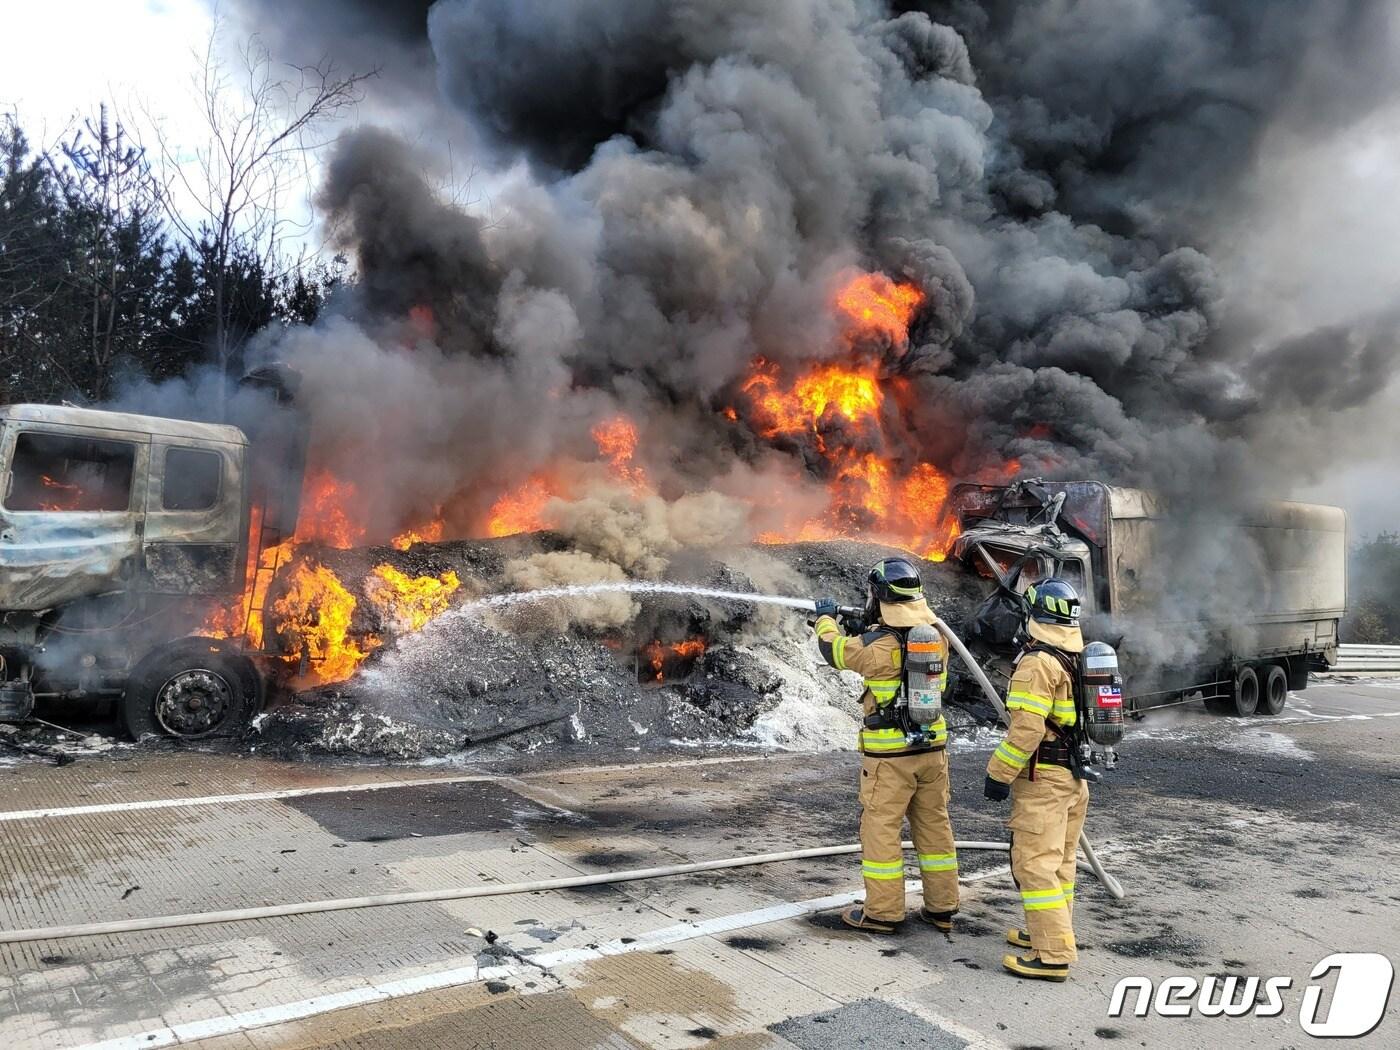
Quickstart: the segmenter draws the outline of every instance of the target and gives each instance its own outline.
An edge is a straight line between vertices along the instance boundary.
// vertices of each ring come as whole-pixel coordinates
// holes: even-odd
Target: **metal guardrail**
[[[1374,645],[1344,644],[1339,646],[1339,659],[1331,671],[1339,673],[1379,672],[1384,671],[1400,672],[1400,645]]]

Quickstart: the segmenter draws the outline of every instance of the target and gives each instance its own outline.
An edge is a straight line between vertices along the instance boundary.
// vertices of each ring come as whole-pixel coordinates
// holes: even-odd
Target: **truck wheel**
[[[189,638],[158,650],[144,658],[129,678],[121,700],[122,721],[131,738],[138,740],[147,735],[163,735],[183,739],[197,739],[238,731],[256,707],[256,690],[250,688],[249,677],[238,659],[221,652],[217,640]]]
[[[1245,666],[1239,669],[1235,678],[1233,702],[1234,714],[1241,717],[1247,717],[1254,714],[1259,704],[1260,690],[1259,679],[1253,667]]]
[[[1284,668],[1277,664],[1270,664],[1265,670],[1264,682],[1260,691],[1256,713],[1260,715],[1276,716],[1282,712],[1286,704],[1289,689],[1288,675]]]

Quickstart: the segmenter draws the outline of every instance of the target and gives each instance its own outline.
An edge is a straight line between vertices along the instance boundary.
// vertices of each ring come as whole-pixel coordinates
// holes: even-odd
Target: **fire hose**
[[[54,927],[0,931],[0,944],[8,944],[129,933],[417,903],[429,903],[481,898],[629,882],[742,867],[858,853],[862,847],[858,844],[818,847],[781,852],[514,883],[454,887],[236,909],[139,918]],[[956,849],[1007,851],[1008,843],[975,840],[955,842]],[[1079,860],[1080,866],[1093,870],[1092,864]],[[913,843],[905,841],[902,848],[911,850]]]
[[[506,884],[466,886],[215,911],[202,912],[53,927],[0,931],[0,944],[6,944],[129,933],[415,903],[431,903],[620,883],[725,869],[858,853],[859,843],[619,871]],[[1008,721],[1005,707],[986,675],[959,638],[940,618],[935,625],[972,673],[1003,722]],[[1115,899],[1124,899],[1125,892],[1119,881],[1103,868],[1086,834],[1081,830],[1079,845],[1085,857],[1076,864],[1091,871]],[[977,840],[955,842],[956,849],[1007,851],[1010,843]],[[798,599],[780,599],[780,603],[814,612],[815,603]],[[913,843],[903,842],[903,849],[913,848]]]

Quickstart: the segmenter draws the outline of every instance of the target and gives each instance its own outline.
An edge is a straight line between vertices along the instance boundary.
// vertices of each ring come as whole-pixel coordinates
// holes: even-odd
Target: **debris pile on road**
[[[559,537],[543,533],[506,539],[414,544],[408,551],[379,548],[322,552],[318,555],[357,597],[373,584],[371,570],[386,563],[413,577],[454,575],[462,584],[449,610],[411,633],[398,635],[375,602],[357,601],[350,631],[383,640],[348,680],[308,690],[259,717],[254,728],[257,749],[290,754],[338,754],[409,758],[440,756],[488,745],[524,751],[549,746],[673,747],[686,742],[819,749],[849,746],[857,722],[853,683],[821,665],[802,612],[710,597],[608,593],[498,607],[472,603],[473,598],[563,584],[627,579],[617,566],[569,549]],[[893,551],[876,545],[834,541],[741,548],[721,562],[701,552],[682,552],[669,560],[664,580],[734,591],[861,600],[867,566]],[[951,623],[961,622],[977,599],[975,581],[936,562],[922,563],[929,600]]]

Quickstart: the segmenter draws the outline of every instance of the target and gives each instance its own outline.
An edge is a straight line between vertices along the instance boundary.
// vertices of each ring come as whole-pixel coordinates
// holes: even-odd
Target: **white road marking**
[[[655,930],[625,942],[619,938],[592,948],[567,949],[530,956],[531,965],[505,965],[482,968],[473,964],[396,980],[379,981],[339,993],[192,1022],[184,1023],[81,1046],[76,1050],[134,1050],[163,1047],[295,1021],[325,1013],[488,980],[496,980],[591,961],[602,957],[654,949],[709,935],[760,925],[853,903],[864,896],[864,889],[798,902],[789,902],[698,922],[687,922]],[[912,891],[921,885],[917,880],[908,880],[905,888]]]
[[[275,1025],[335,1011],[452,987],[572,966],[609,956],[659,949],[676,943],[790,919],[855,903],[865,897],[863,889],[794,902],[785,902],[747,911],[698,921],[688,921],[589,948],[563,949],[529,956],[530,965],[462,966],[394,980],[382,980],[340,993],[193,1022],[189,1022],[81,1046],[74,1050],[134,1050],[163,1047]],[[998,867],[959,878],[961,884],[970,884],[1010,874],[1009,866]],[[1103,856],[1128,852],[1138,847],[1131,844],[1102,846],[1099,851]],[[923,883],[918,879],[905,880],[906,893],[920,892]],[[1227,825],[1252,823],[1257,818],[1242,818]]]
[[[766,754],[751,756],[726,756],[616,765],[604,765],[555,769],[542,773],[527,773],[518,777],[484,773],[454,776],[364,782],[217,795],[160,799],[8,811],[0,811],[0,823],[81,815],[203,806],[282,799],[347,792],[368,792],[397,788],[508,780],[514,779],[528,784],[532,777],[547,776],[554,778],[575,773],[626,772],[654,769],[768,761],[786,756]]]
[[[852,904],[864,897],[864,889],[794,902],[786,902],[705,920],[684,922],[589,948],[564,949],[529,956],[530,965],[503,965],[484,968],[471,964],[394,980],[382,980],[342,992],[153,1030],[80,1046],[73,1050],[138,1050],[168,1046],[280,1024],[334,1011],[458,986],[525,975],[591,961],[602,957],[656,949],[697,938],[753,927]],[[1185,839],[1186,835],[1171,835],[1150,843],[1107,843],[1097,848],[1100,856],[1124,855],[1147,846],[1159,847],[1164,842]],[[1011,874],[1008,866],[999,866],[959,878],[960,884],[968,885]],[[1268,824],[1272,817],[1252,816],[1224,821],[1222,829]],[[923,885],[920,879],[905,879],[905,893],[918,893]],[[1004,1045],[975,1032],[983,1041],[974,1045]],[[550,989],[542,986],[533,993],[520,988],[522,996]]]

